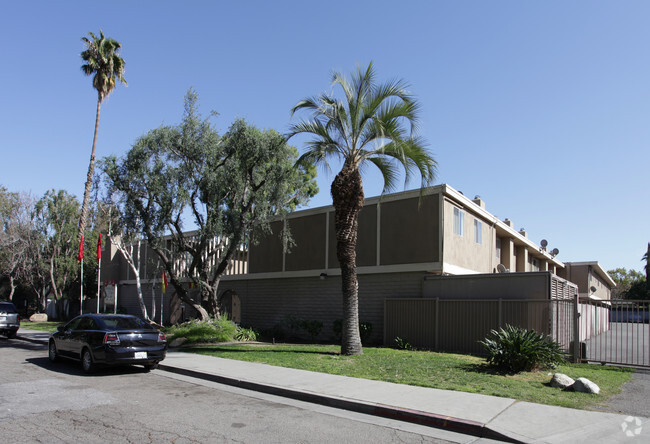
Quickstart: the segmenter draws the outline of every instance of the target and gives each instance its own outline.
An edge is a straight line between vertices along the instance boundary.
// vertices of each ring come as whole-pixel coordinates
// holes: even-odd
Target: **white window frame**
[[[482,243],[482,223],[479,219],[474,219],[474,242],[477,244],[481,245]]]
[[[463,237],[464,235],[464,211],[457,207],[454,207],[454,217],[453,230],[456,235]]]

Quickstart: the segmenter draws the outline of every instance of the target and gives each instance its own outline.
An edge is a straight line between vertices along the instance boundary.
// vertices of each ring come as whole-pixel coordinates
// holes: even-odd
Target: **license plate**
[[[146,351],[144,352],[134,352],[134,359],[147,359],[148,356]]]

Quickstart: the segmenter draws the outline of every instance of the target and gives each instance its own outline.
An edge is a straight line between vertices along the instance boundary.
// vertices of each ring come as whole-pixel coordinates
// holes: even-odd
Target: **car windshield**
[[[104,317],[100,319],[108,330],[132,330],[149,329],[153,329],[150,325],[141,319],[136,317],[110,316],[112,317]]]
[[[16,311],[15,306],[11,303],[3,302],[5,303],[0,303],[0,312],[5,313],[16,313]]]

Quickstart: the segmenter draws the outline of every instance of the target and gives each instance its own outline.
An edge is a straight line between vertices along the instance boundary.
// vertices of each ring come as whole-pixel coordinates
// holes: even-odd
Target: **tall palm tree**
[[[648,289],[650,289],[650,243],[649,241],[647,251],[642,258],[642,261],[646,261],[646,264],[644,268],[646,273],[646,284]]]
[[[125,61],[117,54],[122,45],[114,39],[106,38],[101,30],[99,37],[91,32],[87,33],[90,38],[85,37],[81,38],[87,48],[80,54],[84,62],[80,69],[88,76],[94,75],[93,80],[93,87],[97,90],[98,96],[94,136],[81,213],[79,229],[79,241],[81,242],[85,229],[95,161],[95,155],[101,104],[104,99],[113,91],[118,81],[126,85],[127,83],[123,76],[125,68]]]
[[[405,186],[413,173],[419,175],[423,187],[433,182],[437,163],[426,149],[423,140],[413,135],[417,125],[418,104],[413,96],[407,92],[405,82],[398,80],[376,85],[373,67],[371,62],[364,71],[358,66],[350,81],[340,73],[334,73],[332,79],[333,85],[339,85],[343,93],[342,99],[325,94],[300,101],[292,109],[292,115],[300,110],[312,111],[312,118],[291,126],[288,137],[303,133],[313,136],[307,144],[307,150],[298,161],[307,161],[329,167],[328,160],[335,157],[344,164],[331,185],[331,193],[335,210],[335,227],[337,243],[337,257],[341,268],[343,303],[343,320],[341,352],[346,355],[362,354],[358,317],[358,284],[356,270],[356,248],[359,213],[365,203],[360,169],[369,162],[378,168],[384,179],[384,192],[394,189],[401,165],[405,172]]]

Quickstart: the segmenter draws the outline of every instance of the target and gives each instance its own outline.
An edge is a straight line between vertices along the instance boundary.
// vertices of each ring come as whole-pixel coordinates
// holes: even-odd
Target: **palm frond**
[[[397,170],[392,162],[388,161],[384,158],[380,157],[367,157],[367,160],[376,166],[379,170],[382,175],[384,182],[384,188],[383,186],[382,194],[392,191],[396,188],[396,182],[399,175]]]
[[[423,140],[414,136],[418,121],[419,104],[412,94],[407,91],[407,84],[401,80],[392,80],[376,86],[374,68],[372,62],[363,70],[359,65],[349,81],[342,73],[335,72],[332,76],[332,84],[340,86],[344,96],[341,100],[326,94],[301,101],[292,108],[292,116],[297,110],[306,109],[313,113],[311,120],[300,122],[291,127],[287,139],[301,133],[310,134],[315,138],[307,143],[305,157],[316,163],[325,163],[328,158],[337,156],[347,164],[361,169],[365,161],[374,164],[382,173],[384,180],[384,191],[394,189],[399,167],[405,170],[405,185],[415,175],[420,175],[423,186],[430,185],[434,180],[437,164],[425,147]]]
[[[404,169],[405,175],[405,187],[411,179],[412,176],[415,172],[421,179],[421,187],[432,185],[436,175],[437,167],[437,163],[432,157],[426,147],[424,140],[418,137],[388,143],[368,155],[369,158],[378,157],[391,158],[400,163]]]
[[[320,99],[314,98],[306,98],[297,103],[291,110],[291,117],[296,113],[294,112],[304,109],[306,109],[314,111],[318,111],[320,108],[318,103]]]
[[[97,90],[101,100],[110,94],[115,87],[118,81],[126,85],[127,83],[124,78],[125,62],[117,53],[121,48],[121,44],[115,40],[110,38],[106,38],[101,30],[99,37],[91,32],[87,33],[91,38],[82,37],[81,41],[85,43],[86,48],[80,55],[85,64],[81,68],[84,73],[89,76],[94,74],[93,83],[93,87]]]

